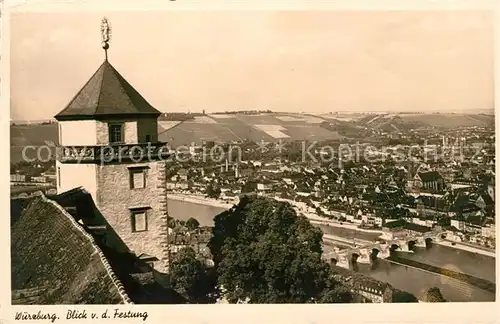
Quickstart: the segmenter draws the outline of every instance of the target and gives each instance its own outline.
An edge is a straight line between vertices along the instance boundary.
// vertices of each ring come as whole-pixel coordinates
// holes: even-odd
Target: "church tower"
[[[135,254],[154,266],[159,272],[167,272],[169,263],[166,182],[166,160],[168,156],[167,144],[158,141],[158,131],[157,120],[161,113],[146,101],[109,62],[107,52],[109,45],[110,28],[107,19],[102,20],[102,37],[105,60],[83,87],[62,111],[54,117],[58,122],[60,154],[56,163],[57,171],[57,194],[82,186],[91,196],[98,211],[124,244],[126,250]]]

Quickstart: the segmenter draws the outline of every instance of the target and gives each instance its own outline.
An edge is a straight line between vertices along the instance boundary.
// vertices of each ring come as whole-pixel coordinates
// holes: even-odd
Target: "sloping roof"
[[[385,223],[384,227],[389,228],[393,228],[402,227],[407,225],[407,222],[403,219],[399,219],[397,220]]]
[[[442,179],[442,177],[439,172],[435,171],[431,171],[427,172],[419,172],[418,175],[423,182],[437,181],[438,180]]]
[[[487,219],[487,218],[480,215],[472,215],[467,217],[466,222],[470,224],[478,226],[482,226],[486,223]]]
[[[481,197],[486,205],[487,206],[495,205],[493,200],[489,194],[483,192],[481,193],[480,193],[479,197]]]
[[[29,204],[33,199],[31,198],[14,198],[12,199],[11,200],[11,226],[17,222],[21,216],[22,212]]]
[[[456,197],[451,206],[450,207],[450,211],[455,212],[460,212],[466,205],[470,204],[470,202],[469,195],[468,195],[464,193],[459,193]]]
[[[21,211],[17,221],[11,225],[11,252],[12,304],[118,304],[129,303],[130,300],[121,283],[116,277],[103,253],[96,245],[91,235],[85,232],[75,220],[56,203],[40,194],[31,198],[31,202]]]
[[[421,225],[412,223],[408,223],[404,225],[404,228],[410,230],[415,231],[421,233],[425,233],[431,231],[431,228],[426,226]]]
[[[442,295],[441,290],[440,292],[439,288],[433,287],[429,289],[428,289],[425,294],[425,301],[428,302],[444,302],[446,301]]]
[[[147,102],[119,73],[106,59],[99,68],[64,109],[54,117],[58,120],[68,120],[89,119],[119,116],[123,117],[132,116],[147,116],[158,117],[161,113]]]

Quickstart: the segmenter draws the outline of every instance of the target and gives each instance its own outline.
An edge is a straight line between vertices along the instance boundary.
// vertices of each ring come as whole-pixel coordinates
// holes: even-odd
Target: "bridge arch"
[[[370,259],[373,263],[376,259],[377,261],[378,256],[381,251],[378,247],[372,247],[372,250],[370,255]]]
[[[414,250],[417,243],[417,241],[415,240],[410,240],[407,242],[408,248],[409,251],[413,251]]]
[[[390,252],[394,252],[399,249],[400,249],[400,246],[398,244],[394,243],[393,242],[390,246]]]
[[[352,265],[353,264],[357,264],[357,261],[360,256],[360,252],[359,254],[356,250],[355,252],[351,252],[350,255]]]

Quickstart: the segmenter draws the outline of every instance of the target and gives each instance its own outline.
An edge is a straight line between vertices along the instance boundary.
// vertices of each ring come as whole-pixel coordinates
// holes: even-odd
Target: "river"
[[[176,219],[183,220],[187,220],[192,217],[197,219],[201,226],[214,226],[214,217],[218,214],[225,210],[223,208],[189,202],[170,199],[168,199],[168,211],[170,216]]]
[[[397,288],[413,294],[419,299],[423,299],[422,295],[425,290],[434,286],[439,287],[443,295],[448,301],[458,302],[471,301],[495,301],[495,293],[488,292],[452,278],[397,264],[381,259],[375,267],[368,264],[359,264],[357,270],[378,280],[387,282]],[[436,244],[429,248],[416,247],[415,253],[397,252],[397,256],[444,268],[457,271],[495,282],[495,259],[490,257]],[[217,207],[169,199],[169,213],[172,217],[183,220],[193,217],[197,219],[202,226],[213,226],[213,217],[225,209]],[[326,233],[350,238],[354,235],[359,238],[372,240],[379,235],[371,233],[363,233],[352,230],[337,227],[321,226],[322,230]]]

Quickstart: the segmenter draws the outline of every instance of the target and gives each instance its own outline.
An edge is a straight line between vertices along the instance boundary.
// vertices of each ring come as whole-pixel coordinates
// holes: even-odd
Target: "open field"
[[[37,124],[31,124],[33,125],[11,126],[10,128],[11,146],[41,145],[45,145],[47,140],[56,144],[58,143],[58,131],[57,124],[47,124],[43,125]]]
[[[200,116],[192,120],[182,122],[176,121],[161,121],[158,126],[159,140],[169,142],[172,147],[177,147],[183,145],[200,144],[204,141],[227,142],[247,140],[257,142],[262,141],[269,142],[281,140],[293,141],[306,139],[318,141],[343,138],[336,130],[336,127],[350,127],[356,130],[356,125],[377,129],[381,129],[389,132],[421,127],[435,127],[445,129],[451,129],[463,126],[494,126],[494,115],[476,114],[374,114],[366,115],[355,113],[321,114],[269,113],[252,115],[246,114],[223,114]],[[18,161],[22,158],[21,154],[24,147],[29,145],[36,146],[46,145],[50,143],[58,144],[58,137],[57,124],[33,124],[29,125],[11,125],[11,161]],[[331,127],[326,128],[321,126],[324,121],[331,121]]]
[[[311,116],[292,114],[259,114],[253,115],[237,114],[231,115],[215,115],[207,116],[204,120],[186,121],[160,134],[160,140],[168,141],[174,146],[184,145],[194,143],[200,143],[202,140],[226,142],[247,140],[254,141],[276,141],[280,139],[291,140],[301,140],[306,139],[315,140],[338,139],[342,137],[336,132],[327,130],[318,125],[324,120]]]

